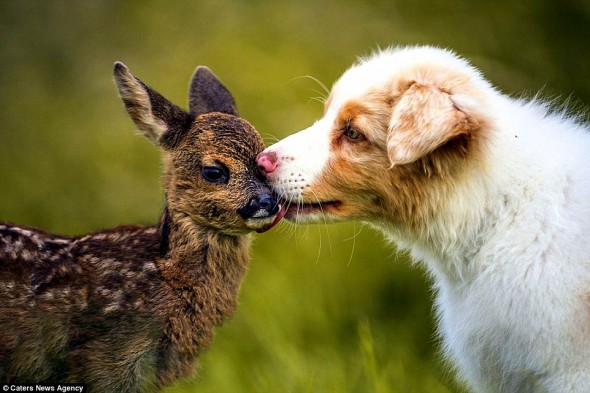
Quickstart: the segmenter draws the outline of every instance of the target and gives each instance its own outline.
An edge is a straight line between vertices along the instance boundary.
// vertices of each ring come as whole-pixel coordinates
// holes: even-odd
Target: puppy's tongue
[[[276,216],[274,221],[270,224],[256,231],[258,233],[262,233],[267,231],[271,229],[279,223],[285,215],[286,213],[286,205],[282,204],[279,211]]]

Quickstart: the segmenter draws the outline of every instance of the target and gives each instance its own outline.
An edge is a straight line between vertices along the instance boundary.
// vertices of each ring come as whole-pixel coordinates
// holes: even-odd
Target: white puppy
[[[449,51],[428,47],[411,47],[383,51],[359,62],[343,74],[334,86],[326,103],[324,117],[307,129],[290,136],[265,150],[258,158],[258,164],[282,199],[292,202],[285,217],[299,223],[358,219],[371,223],[426,266],[434,280],[439,328],[445,351],[472,389],[479,392],[590,392],[590,136],[587,127],[541,103],[513,99],[496,91],[473,66]]]

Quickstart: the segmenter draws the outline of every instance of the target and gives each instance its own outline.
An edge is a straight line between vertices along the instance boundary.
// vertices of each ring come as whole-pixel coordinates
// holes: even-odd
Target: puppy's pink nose
[[[276,153],[272,152],[261,152],[257,157],[257,161],[258,167],[263,174],[266,175],[272,172],[276,169],[277,165],[277,157]]]

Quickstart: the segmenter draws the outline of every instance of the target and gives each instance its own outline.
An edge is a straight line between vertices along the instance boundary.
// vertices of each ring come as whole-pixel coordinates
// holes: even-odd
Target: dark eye
[[[358,141],[363,140],[366,138],[349,124],[347,124],[344,130],[344,134],[349,140]]]
[[[213,183],[226,183],[229,179],[229,174],[227,169],[222,167],[210,166],[204,166],[201,171],[203,178],[207,181]]]

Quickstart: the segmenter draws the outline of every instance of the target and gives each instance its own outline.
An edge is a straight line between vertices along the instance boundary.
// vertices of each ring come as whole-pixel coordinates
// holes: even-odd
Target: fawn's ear
[[[467,109],[470,105],[462,105],[461,100],[467,97],[463,94],[455,95],[449,91],[436,85],[426,84],[414,81],[409,83],[394,105],[392,115],[390,119],[387,142],[388,154],[392,165],[411,163],[422,157],[460,135],[469,135],[479,127],[477,119]]]
[[[185,111],[173,104],[158,93],[133,76],[126,66],[120,62],[116,62],[114,66],[114,76],[121,97],[127,111],[141,132],[156,145],[160,145],[164,147],[169,147],[170,141],[177,140],[176,136],[182,134],[185,130],[189,128],[193,118]]]
[[[218,112],[239,116],[235,102],[233,97],[229,91],[215,75],[210,69],[204,66],[199,66],[196,69],[191,80],[189,90],[189,113],[195,117],[205,113]]]

